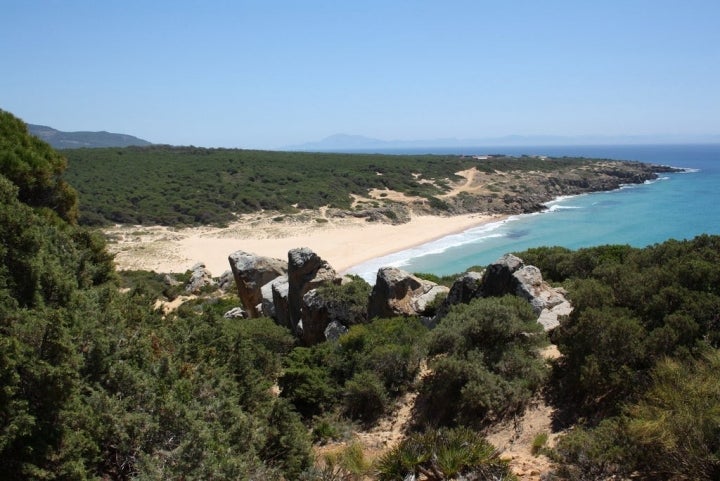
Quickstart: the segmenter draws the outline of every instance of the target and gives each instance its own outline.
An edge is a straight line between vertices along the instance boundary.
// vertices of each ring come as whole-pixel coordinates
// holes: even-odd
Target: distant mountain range
[[[359,135],[335,134],[318,141],[285,147],[283,150],[300,151],[354,151],[407,149],[438,148],[478,147],[487,146],[492,147],[531,146],[588,145],[655,144],[720,143],[720,135],[642,135],[608,136],[595,135],[573,136],[535,135],[530,136],[516,135],[470,139],[445,138],[426,140],[382,140]]]
[[[112,133],[104,131],[92,132],[81,131],[75,132],[63,132],[47,126],[27,124],[30,133],[38,137],[48,143],[54,148],[58,149],[81,148],[117,147],[138,146],[146,146],[153,144],[150,142],[130,135],[124,134]]]

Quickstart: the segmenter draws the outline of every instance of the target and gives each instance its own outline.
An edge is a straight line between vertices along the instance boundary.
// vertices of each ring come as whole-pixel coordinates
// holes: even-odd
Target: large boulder
[[[516,295],[525,299],[532,304],[532,306],[536,313],[540,314],[544,309],[548,309],[565,302],[565,298],[562,292],[557,289],[552,288],[548,283],[544,282],[540,270],[534,266],[524,266],[512,275],[517,280]]]
[[[288,251],[288,302],[289,320],[294,332],[298,332],[298,324],[302,319],[302,312],[303,296],[309,291],[327,283],[340,283],[341,279],[330,265],[309,248],[299,248]],[[278,307],[276,303],[276,312]]]
[[[324,334],[326,340],[333,342],[337,341],[341,337],[348,332],[348,328],[342,324],[336,321],[331,321],[325,329]]]
[[[524,262],[519,258],[511,254],[506,254],[499,259],[494,263],[487,267],[483,276],[483,297],[491,297],[502,296],[508,294],[516,294],[518,280],[514,276],[515,272],[524,267]]]
[[[487,268],[483,276],[481,289],[483,297],[498,296],[510,294],[523,298],[531,304],[536,314],[544,316],[539,321],[548,330],[557,326],[557,315],[565,315],[571,307],[565,297],[565,293],[562,289],[554,288],[543,280],[540,270],[534,266],[526,266],[521,259],[511,254],[507,254]]]
[[[483,274],[479,272],[471,271],[463,274],[454,281],[449,291],[447,296],[436,313],[435,320],[436,321],[446,316],[449,311],[451,306],[458,304],[465,304],[476,298],[483,297],[482,285]]]
[[[287,273],[287,263],[279,259],[259,256],[241,251],[237,251],[229,255],[229,262],[237,288],[239,297],[250,317],[259,317],[260,313],[257,306],[262,303],[262,295],[261,288],[274,279]]]
[[[289,316],[289,305],[288,301],[289,285],[287,274],[275,279],[269,283],[270,291],[270,297],[267,301],[263,297],[263,310],[265,315],[271,317],[280,325],[288,328],[293,329]]]
[[[206,267],[204,263],[198,263],[192,267],[190,279],[185,289],[187,293],[194,294],[198,294],[206,287],[216,285],[216,282],[213,280],[212,275]]]
[[[369,298],[368,311],[368,318],[383,317],[426,315],[430,305],[438,295],[447,294],[449,289],[429,281],[418,278],[403,270],[391,267],[385,267],[379,269],[374,287]]]
[[[298,334],[302,342],[307,345],[311,345],[316,344],[325,340],[324,332],[331,320],[331,316],[328,307],[323,298],[319,293],[317,289],[312,289],[304,294],[302,300],[301,314],[302,320],[302,329]]]
[[[234,287],[234,278],[233,274],[231,270],[226,270],[220,277],[218,281],[218,286],[223,292],[227,292],[231,291]]]
[[[364,303],[361,312],[353,304],[338,299],[331,294],[326,294],[321,287],[309,290],[303,297],[301,311],[303,329],[299,337],[305,344],[309,345],[324,341],[328,338],[326,332],[329,325],[335,323],[346,329],[350,326],[367,322],[367,314]],[[336,332],[338,328],[333,328],[330,332]]]

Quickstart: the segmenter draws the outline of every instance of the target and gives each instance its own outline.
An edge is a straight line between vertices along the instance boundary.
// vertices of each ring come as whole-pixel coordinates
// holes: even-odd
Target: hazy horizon
[[[495,139],[509,137],[617,138],[663,136],[678,138],[717,137],[720,133],[720,56],[719,3],[701,0],[690,5],[650,1],[589,3],[565,2],[364,2],[360,5],[341,2],[126,2],[122,4],[82,1],[52,3],[32,0],[9,2],[0,21],[0,61],[4,67],[0,82],[0,107],[33,124],[46,125],[62,131],[107,131],[132,135],[159,144],[275,149],[316,142],[342,132],[387,141],[417,142],[438,139]]]

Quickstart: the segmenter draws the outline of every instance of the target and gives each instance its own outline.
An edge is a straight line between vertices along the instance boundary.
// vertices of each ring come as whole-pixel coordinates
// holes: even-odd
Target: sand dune
[[[368,260],[415,246],[502,218],[498,216],[471,214],[448,217],[434,216],[413,216],[410,222],[400,225],[373,223],[354,218],[327,218],[322,211],[280,218],[263,215],[244,216],[237,222],[225,228],[199,228],[177,229],[161,227],[120,226],[105,230],[111,241],[109,247],[115,255],[118,269],[142,269],[160,272],[183,272],[198,262],[203,262],[216,277],[229,268],[227,256],[236,250],[285,259],[289,250],[298,247],[309,247],[333,265],[336,270],[342,271]]]

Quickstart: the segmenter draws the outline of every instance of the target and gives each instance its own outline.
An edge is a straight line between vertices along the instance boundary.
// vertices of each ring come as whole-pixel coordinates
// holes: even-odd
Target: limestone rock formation
[[[304,294],[302,301],[301,312],[303,329],[300,337],[303,342],[308,345],[316,344],[325,340],[324,332],[326,328],[331,321],[330,313],[327,305],[316,289],[313,289]]]
[[[436,313],[435,321],[447,315],[452,305],[468,303],[475,298],[482,297],[482,282],[483,274],[478,272],[471,271],[463,274],[454,281],[446,298]]]
[[[222,291],[227,292],[231,291],[234,286],[234,278],[233,274],[231,270],[226,270],[220,277],[218,282],[218,286]]]
[[[198,294],[204,288],[215,284],[215,283],[210,272],[206,267],[204,263],[196,263],[191,269],[192,273],[189,281],[185,288],[186,292],[193,294]]]
[[[239,296],[250,317],[258,317],[260,313],[257,306],[262,303],[261,287],[287,272],[287,263],[281,260],[252,254],[241,251],[237,251],[229,255],[229,261]]]
[[[274,315],[272,316],[278,324],[293,330],[294,328],[290,320],[289,307],[289,284],[288,275],[279,277],[270,283],[271,287],[273,311]]]
[[[171,287],[178,286],[180,283],[176,278],[169,274],[165,274],[163,278],[163,282],[168,286]]]
[[[525,266],[513,273],[513,277],[518,281],[515,294],[529,301],[532,305],[536,313],[539,314],[546,308],[551,308],[565,301],[564,295],[556,289],[553,288],[543,281],[540,270],[534,266]]]
[[[302,311],[303,297],[308,291],[327,283],[340,283],[341,281],[332,267],[309,248],[299,248],[288,251],[288,293],[289,319],[294,331],[298,333],[297,325],[302,319]],[[308,328],[303,325],[304,330]]]
[[[438,310],[434,323],[446,315],[453,304],[467,303],[475,298],[501,296],[509,294],[518,296],[528,301],[532,306],[535,313],[539,316],[538,321],[547,331],[559,325],[558,317],[570,313],[572,307],[565,297],[565,291],[551,286],[543,280],[540,270],[536,266],[525,265],[521,259],[511,254],[506,254],[488,267],[483,274],[472,272],[466,273],[455,281],[446,299]]]
[[[488,267],[483,276],[482,289],[484,297],[499,296],[510,294],[516,295],[525,299],[532,304],[533,308],[538,315],[543,309],[552,307],[565,301],[564,294],[543,281],[540,270],[534,266],[526,266],[521,259],[511,254],[506,254]]]
[[[508,294],[515,294],[517,287],[517,279],[513,277],[514,273],[524,266],[523,260],[511,254],[506,254],[499,259],[494,263],[487,267],[483,276],[483,297],[489,297],[502,296]]]
[[[360,313],[349,304],[338,300],[330,296],[324,295],[321,287],[308,291],[303,297],[301,311],[303,330],[301,337],[304,343],[310,345],[327,340],[326,328],[333,323],[340,325],[346,330],[350,326],[367,322],[367,313],[364,309]]]
[[[332,342],[336,341],[343,335],[348,331],[347,327],[340,323],[336,321],[331,321],[325,329],[324,334],[326,340]]]
[[[419,278],[399,269],[391,267],[385,267],[378,270],[376,282],[370,296],[368,308],[368,318],[400,316],[425,315],[429,304],[439,295],[448,292],[448,288]]]

